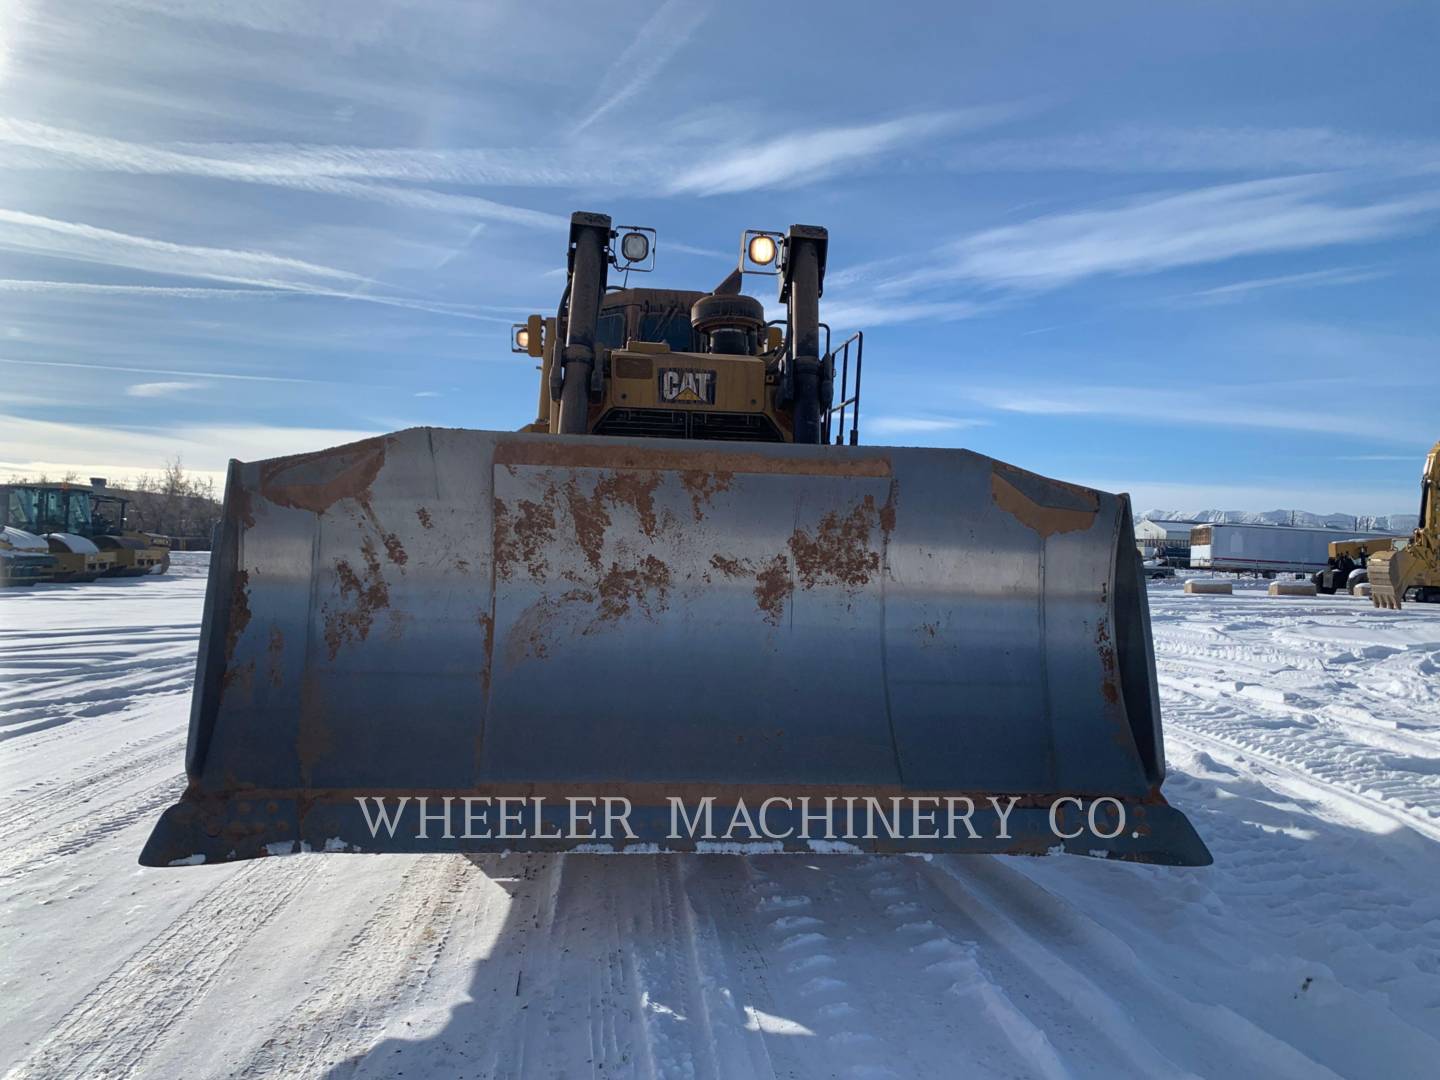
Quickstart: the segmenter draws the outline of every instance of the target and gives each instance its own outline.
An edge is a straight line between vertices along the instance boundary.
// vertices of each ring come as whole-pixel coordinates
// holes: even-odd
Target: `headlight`
[[[629,263],[643,263],[648,257],[650,249],[650,242],[648,236],[639,232],[628,232],[621,239],[621,253],[624,260]]]
[[[775,260],[777,253],[777,245],[771,236],[763,234],[758,234],[751,237],[748,244],[748,257],[752,263],[761,266],[768,266]]]
[[[519,349],[528,351],[529,339],[529,334],[528,329],[523,327],[516,331],[515,340],[515,344]]]

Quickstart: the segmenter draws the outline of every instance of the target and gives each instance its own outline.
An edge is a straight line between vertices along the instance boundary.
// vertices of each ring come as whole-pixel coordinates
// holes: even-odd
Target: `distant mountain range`
[[[1226,510],[1183,511],[1152,509],[1139,515],[1145,519],[1224,523],[1289,525],[1318,528],[1328,527],[1346,530],[1388,532],[1408,534],[1418,526],[1418,516],[1414,514],[1401,514],[1361,517],[1339,513],[1323,515],[1301,510],[1276,510],[1261,512]]]

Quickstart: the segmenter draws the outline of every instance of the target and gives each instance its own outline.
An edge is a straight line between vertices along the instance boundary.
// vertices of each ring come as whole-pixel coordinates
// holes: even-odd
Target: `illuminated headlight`
[[[521,327],[516,331],[515,338],[515,344],[517,348],[524,350],[528,350],[529,342],[529,332],[527,328]]]
[[[626,263],[643,263],[648,257],[650,249],[650,242],[648,236],[639,232],[625,233],[621,240],[621,254]]]
[[[749,239],[747,254],[749,259],[752,263],[761,266],[768,266],[775,260],[777,253],[777,246],[773,237],[763,234],[756,234]]]

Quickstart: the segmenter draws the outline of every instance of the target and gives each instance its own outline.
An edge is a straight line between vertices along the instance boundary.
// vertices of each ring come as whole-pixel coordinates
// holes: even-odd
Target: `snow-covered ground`
[[[1440,1063],[1440,610],[1413,606],[1394,614],[1352,598],[1275,599],[1246,584],[1233,597],[1183,596],[1178,581],[1150,583],[1171,770],[1166,793],[1190,815],[1217,858],[1213,868],[1176,870],[1074,858],[300,856],[197,869],[143,870],[134,861],[155,814],[179,793],[189,687],[203,595],[203,556],[182,555],[172,576],[0,593],[0,1068],[17,1077],[873,1077],[1425,1077]]]

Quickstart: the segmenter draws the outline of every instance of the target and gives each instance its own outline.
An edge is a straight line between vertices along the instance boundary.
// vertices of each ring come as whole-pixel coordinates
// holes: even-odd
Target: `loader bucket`
[[[304,851],[949,851],[1088,854],[1187,866],[1211,861],[1202,840],[1160,793],[1164,762],[1148,615],[1127,498],[1056,482],[968,451],[705,442],[413,429],[323,452],[230,466],[221,533],[210,571],[187,753],[188,789],[157,823],[140,859],[146,865],[177,865]]]

